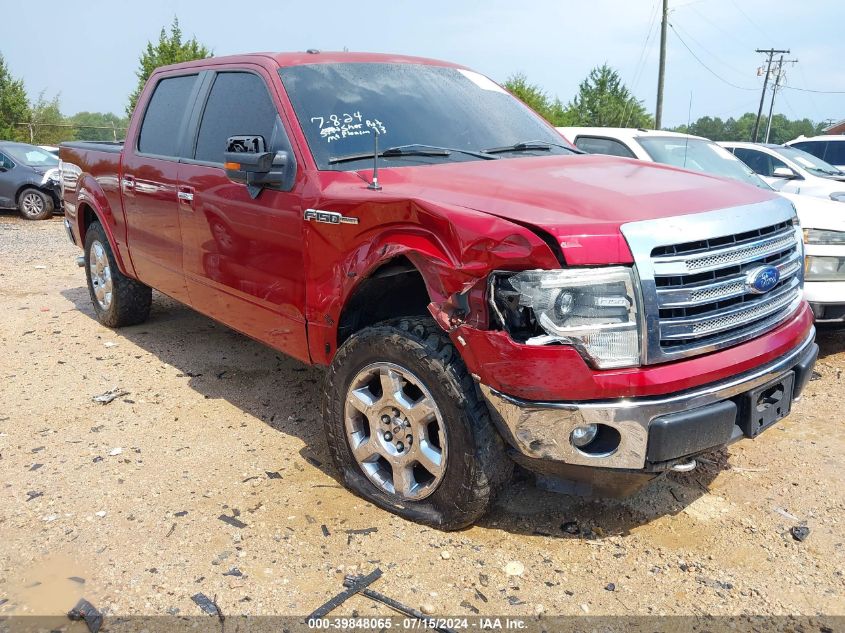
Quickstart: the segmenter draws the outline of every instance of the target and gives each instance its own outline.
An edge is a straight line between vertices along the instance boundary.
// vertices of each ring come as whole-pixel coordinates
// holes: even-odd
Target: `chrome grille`
[[[793,221],[794,212],[790,204],[783,199],[765,203],[697,215],[668,218],[661,227],[653,221],[623,225],[623,231],[632,249],[640,276],[646,320],[645,339],[645,362],[653,363],[708,352],[754,338],[785,320],[800,304],[803,279],[803,249]],[[777,268],[780,274],[779,283],[767,293],[757,294],[750,290],[745,280],[750,270],[769,265]],[[689,235],[702,236],[694,241],[681,241],[676,238],[689,239]]]

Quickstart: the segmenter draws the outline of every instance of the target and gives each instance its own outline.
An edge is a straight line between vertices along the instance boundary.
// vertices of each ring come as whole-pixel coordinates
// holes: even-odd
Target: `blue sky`
[[[82,110],[122,112],[135,82],[138,57],[147,42],[177,15],[187,36],[195,35],[218,55],[267,50],[342,49],[402,53],[445,59],[465,64],[501,82],[517,71],[567,102],[592,67],[605,62],[618,69],[626,83],[652,112],[655,102],[659,30],[659,0],[523,1],[485,0],[357,2],[272,0],[257,3],[181,0],[46,2],[3,0],[0,49],[15,76],[22,77],[32,98],[43,90],[48,98],[58,93],[66,115]],[[762,78],[755,73],[763,58],[754,48],[788,48],[800,62],[788,70],[788,86],[844,93],[826,94],[787,89],[780,93],[774,110],[792,118],[845,119],[845,39],[842,35],[845,7],[843,0],[670,0],[670,23],[663,124],[673,126],[686,122],[691,108],[691,119],[707,114],[724,118],[756,110]],[[701,60],[696,62],[683,43]]]

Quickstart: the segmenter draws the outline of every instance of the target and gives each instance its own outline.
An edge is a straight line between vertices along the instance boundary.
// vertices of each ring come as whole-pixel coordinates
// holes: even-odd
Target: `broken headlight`
[[[494,306],[502,324],[515,340],[530,345],[543,345],[556,343],[573,345],[594,366],[601,369],[637,366],[640,362],[640,335],[635,279],[632,269],[625,267],[593,268],[525,271],[513,274],[498,273],[493,277],[492,292]]]

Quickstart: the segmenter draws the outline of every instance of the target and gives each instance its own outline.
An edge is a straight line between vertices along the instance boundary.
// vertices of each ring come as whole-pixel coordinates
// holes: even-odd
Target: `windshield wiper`
[[[539,140],[521,142],[507,146],[492,148],[481,150],[487,154],[494,154],[512,152],[535,151],[551,151],[551,147],[558,147],[566,150],[572,153],[584,153],[579,150],[560,144]]]
[[[483,153],[455,148],[451,148],[419,144],[409,144],[407,145],[397,146],[388,148],[378,154],[379,157],[430,156],[441,156],[448,157],[453,152],[461,153],[484,159],[493,159],[494,157]],[[374,157],[374,152],[365,152],[361,153],[353,154],[329,158],[328,163],[335,164],[370,159]]]

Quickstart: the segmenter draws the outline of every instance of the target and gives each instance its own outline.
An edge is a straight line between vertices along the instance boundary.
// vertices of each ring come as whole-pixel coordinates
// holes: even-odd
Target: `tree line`
[[[150,41],[140,55],[136,88],[129,97],[125,116],[98,112],[80,112],[68,117],[62,114],[59,95],[47,100],[43,92],[32,102],[26,92],[23,80],[13,77],[0,52],[0,139],[29,141],[39,144],[55,144],[64,140],[105,140],[122,139],[132,111],[149,76],[158,66],[211,57],[213,52],[194,38],[184,39],[178,19],[174,19],[168,30],[162,27],[157,41]],[[510,76],[504,84],[507,89],[555,126],[586,126],[652,128],[655,120],[640,100],[636,99],[615,69],[605,64],[594,68],[580,84],[577,94],[565,104],[520,73]],[[750,141],[756,115],[749,112],[735,119],[705,116],[672,130],[701,136],[717,141]],[[807,119],[791,120],[781,114],[772,117],[770,142],[782,143],[802,135],[820,134],[824,125]],[[765,130],[768,121],[763,116],[760,130]]]

